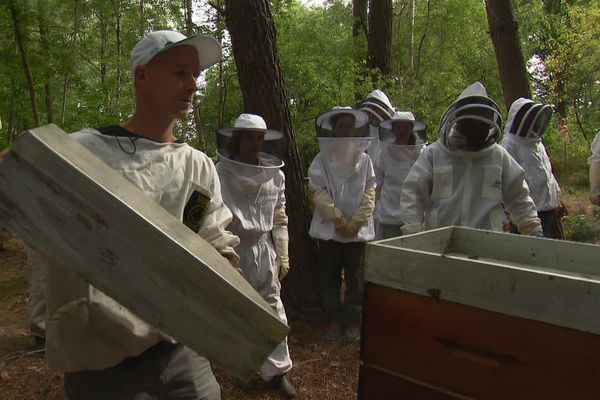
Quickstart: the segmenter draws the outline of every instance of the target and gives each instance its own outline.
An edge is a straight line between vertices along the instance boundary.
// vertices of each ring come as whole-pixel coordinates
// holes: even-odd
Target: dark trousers
[[[564,235],[561,221],[560,208],[551,210],[538,212],[538,216],[541,221],[544,237],[556,239],[564,239]]]
[[[221,398],[219,385],[212,372],[210,362],[183,345],[161,342],[137,356],[127,358],[117,365],[103,370],[73,372],[64,374],[65,397],[69,400],[158,400],[176,399],[197,400],[201,399],[210,400],[217,400]]]
[[[382,236],[382,239],[388,239],[390,238],[402,236],[402,234],[401,229],[402,225],[396,225],[386,224],[380,223],[380,228]]]
[[[331,240],[318,240],[319,293],[322,306],[331,322],[341,322],[347,324],[355,324],[360,323],[362,304],[365,242],[358,242],[342,243]],[[345,301],[341,302],[342,271],[344,272],[345,292]]]

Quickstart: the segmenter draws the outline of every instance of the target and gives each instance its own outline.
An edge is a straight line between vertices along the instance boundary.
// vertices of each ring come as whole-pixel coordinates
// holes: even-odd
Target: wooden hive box
[[[463,228],[451,227],[367,244],[365,300],[358,399],[600,399],[600,246],[528,237]]]
[[[246,281],[214,248],[159,205],[145,196],[141,191],[54,125],[47,125],[30,131],[21,136],[0,162],[0,222],[32,247],[40,251],[53,262],[69,266],[78,274],[140,317],[242,379],[249,378],[284,337],[289,329]]]

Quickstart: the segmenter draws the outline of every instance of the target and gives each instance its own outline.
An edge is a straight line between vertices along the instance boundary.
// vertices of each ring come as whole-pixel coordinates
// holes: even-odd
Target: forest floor
[[[47,399],[56,400],[64,398],[61,374],[53,372],[47,368],[43,352],[34,350],[26,324],[27,288],[25,265],[26,252],[22,242],[17,239],[11,239],[0,253],[0,400],[36,400]],[[292,317],[290,323],[292,329],[289,338],[290,350],[295,365],[290,377],[299,392],[298,399],[312,399],[327,400],[356,398],[359,362],[359,344],[331,344],[324,339],[325,326],[319,315]],[[591,205],[583,192],[568,190],[563,199],[569,214],[563,222],[569,239],[600,244],[600,208]],[[244,386],[217,369],[217,377],[222,386],[223,399],[275,399],[280,398],[257,378],[248,386]]]

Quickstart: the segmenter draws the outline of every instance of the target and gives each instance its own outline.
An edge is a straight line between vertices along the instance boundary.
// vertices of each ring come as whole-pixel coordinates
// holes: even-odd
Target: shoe
[[[341,324],[337,322],[334,322],[329,325],[327,329],[326,335],[327,339],[331,342],[338,342],[342,340],[343,333]]]
[[[45,337],[37,336],[38,335],[33,335],[32,345],[31,348],[35,351],[44,352],[45,350]]]
[[[360,329],[359,325],[352,325],[347,328],[346,329],[344,333],[344,338],[346,342],[350,343],[354,343],[359,341],[360,339]]]
[[[287,378],[285,374],[273,377],[271,381],[271,386],[281,394],[284,398],[288,399],[292,399],[296,398],[297,394],[296,390],[292,384]]]

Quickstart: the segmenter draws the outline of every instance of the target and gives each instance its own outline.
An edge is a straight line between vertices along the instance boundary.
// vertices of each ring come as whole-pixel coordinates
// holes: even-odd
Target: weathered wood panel
[[[361,399],[398,398],[455,398],[502,399],[598,399],[600,372],[600,339],[595,335],[445,301],[437,301],[431,298],[368,283],[363,325],[362,372],[359,391]],[[410,395],[406,397],[399,391],[396,396],[378,396],[394,388],[407,390]],[[374,377],[373,370],[379,371]]]
[[[54,125],[49,125],[26,132],[0,163],[0,218],[7,227],[54,262],[66,265],[139,316],[241,378],[248,378],[284,337],[289,329],[235,269],[211,246],[156,203],[148,199],[135,187]]]

